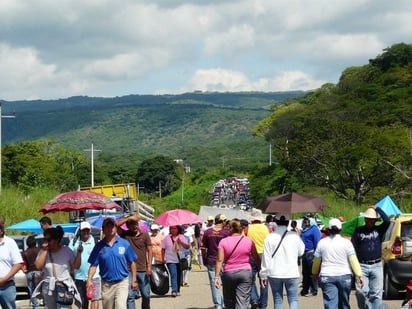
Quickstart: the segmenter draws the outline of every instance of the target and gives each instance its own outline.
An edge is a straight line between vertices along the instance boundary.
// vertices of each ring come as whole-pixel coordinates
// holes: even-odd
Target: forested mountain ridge
[[[409,197],[412,186],[412,45],[401,43],[388,48],[374,59],[370,59],[368,64],[358,67],[350,67],[343,71],[338,84],[326,84],[302,97],[276,106],[271,116],[261,121],[254,131],[258,135],[263,135],[269,141],[274,143],[274,155],[280,167],[288,172],[289,181],[286,176],[280,188],[290,188],[292,184],[288,183],[292,178],[296,184],[296,176],[301,180],[297,183],[326,187],[334,192],[340,197],[361,203],[368,197],[376,200],[384,194],[400,198]]]
[[[2,102],[3,114],[15,113],[16,119],[3,121],[3,143],[17,143],[22,141],[42,139],[52,139],[63,146],[81,151],[90,147],[91,142],[100,150],[99,157],[118,155],[139,157],[148,155],[161,154],[181,157],[201,166],[221,165],[224,158],[247,158],[253,151],[253,163],[268,155],[264,140],[252,136],[251,131],[259,121],[270,114],[270,107],[280,101],[304,94],[301,91],[291,92],[266,93],[256,92],[228,93],[209,93],[199,92],[176,95],[130,95],[113,98],[72,97],[68,99]]]

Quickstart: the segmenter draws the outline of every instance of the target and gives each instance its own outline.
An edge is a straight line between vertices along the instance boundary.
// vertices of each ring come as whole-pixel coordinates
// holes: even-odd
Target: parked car
[[[384,277],[384,291],[383,295],[384,299],[391,299],[399,297],[399,291],[405,290],[408,283],[412,276],[412,214],[401,214],[392,219],[385,235],[382,245],[382,257]]]
[[[26,276],[22,269],[15,274],[14,279],[16,287],[17,292],[26,293],[27,293],[28,296],[28,292]],[[21,254],[25,249],[26,247],[26,238],[29,236],[23,235],[9,235],[9,237],[13,238],[19,248]],[[23,268],[25,268],[25,264],[23,261]]]

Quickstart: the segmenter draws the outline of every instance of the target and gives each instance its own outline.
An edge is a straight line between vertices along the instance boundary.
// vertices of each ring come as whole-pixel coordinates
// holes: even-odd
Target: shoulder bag
[[[49,251],[50,262],[51,260],[52,266],[53,275],[56,279],[55,284],[55,297],[56,303],[63,305],[72,305],[74,300],[74,293],[73,291],[69,291],[68,286],[62,281],[58,281],[57,279],[54,262],[53,261],[52,255]]]
[[[223,263],[225,264],[229,259],[232,255],[242,239],[243,239],[244,236],[241,236],[241,237],[238,242],[237,242],[235,246],[231,252],[226,259],[225,259]]]
[[[178,250],[176,253],[178,258],[178,260],[180,264],[181,269],[182,271],[184,270],[188,270],[189,268],[189,263],[187,259],[187,258],[183,257],[185,258],[180,258]],[[174,241],[171,235],[170,237],[172,242],[174,245]]]
[[[281,238],[275,250],[272,255],[272,259],[278,250],[287,232],[287,229],[286,229]]]

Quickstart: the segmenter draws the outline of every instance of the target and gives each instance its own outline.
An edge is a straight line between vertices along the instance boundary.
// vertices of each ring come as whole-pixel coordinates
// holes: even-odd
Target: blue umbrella
[[[40,225],[39,221],[38,221],[34,219],[30,219],[23,221],[13,225],[6,228],[8,230],[18,230],[26,232],[38,233],[42,233],[43,231]],[[53,224],[54,227],[58,225],[62,227],[65,232],[70,233],[74,233],[79,225],[75,223],[64,223],[62,224]]]
[[[107,218],[111,218],[116,221],[116,217],[114,216],[99,216],[98,218],[93,221],[90,222],[91,225],[97,227],[101,228],[104,220]]]

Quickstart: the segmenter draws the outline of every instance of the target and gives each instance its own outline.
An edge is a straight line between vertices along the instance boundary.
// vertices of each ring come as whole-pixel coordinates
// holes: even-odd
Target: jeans
[[[130,272],[129,275],[129,289],[127,301],[127,308],[130,309],[135,309],[135,299],[138,294],[139,290],[142,299],[142,303],[141,308],[144,309],[150,309],[150,292],[151,294],[150,285],[150,280],[145,271],[137,271],[136,276],[138,286],[138,290],[134,290],[131,289],[131,283],[132,277]]]
[[[172,293],[180,293],[180,285],[182,274],[181,268],[180,267],[180,263],[167,263],[167,267],[169,271],[171,283]]]
[[[214,264],[212,265],[207,265],[208,274],[209,280],[212,296],[213,301],[214,305],[215,308],[219,308],[223,307],[223,298],[222,294],[221,289],[217,289],[215,286],[215,266]]]
[[[1,308],[6,309],[16,309],[16,302],[15,304],[16,298],[16,289],[14,281],[10,280],[4,285],[0,287],[0,304]]]
[[[310,250],[312,251],[305,253],[302,257],[302,286],[301,295],[304,295],[310,293],[313,295],[317,295],[318,286],[317,281],[313,281],[312,276],[312,268],[314,256],[314,250]]]
[[[41,274],[41,272],[39,271],[31,271],[26,274],[27,283],[27,287],[29,292],[30,302],[32,306],[32,308],[37,308],[39,307],[39,303],[38,298],[31,298],[31,297],[36,286],[36,280]]]
[[[364,264],[360,264],[362,271],[364,285],[362,289],[356,284],[356,296],[359,309],[379,309],[382,303],[383,285],[383,273],[382,262],[371,264],[372,265]],[[369,305],[367,302],[367,297],[369,300]]]
[[[346,275],[338,276],[321,276],[319,284],[322,290],[323,294],[323,303],[325,309],[350,309],[349,296],[351,291],[352,281],[352,277],[351,273]]]
[[[274,308],[283,308],[283,286],[285,286],[286,290],[289,307],[291,309],[299,309],[298,296],[298,290],[299,278],[275,278],[269,277],[268,280],[272,291],[274,303]]]
[[[256,280],[256,276],[258,272],[259,271],[255,261],[252,257],[250,261],[252,268],[252,284],[251,303],[254,304],[258,304],[259,308],[261,309],[265,309],[267,308],[268,298],[268,288],[267,286],[263,287],[260,285],[260,298],[257,289]],[[259,256],[262,258],[262,255]]]

